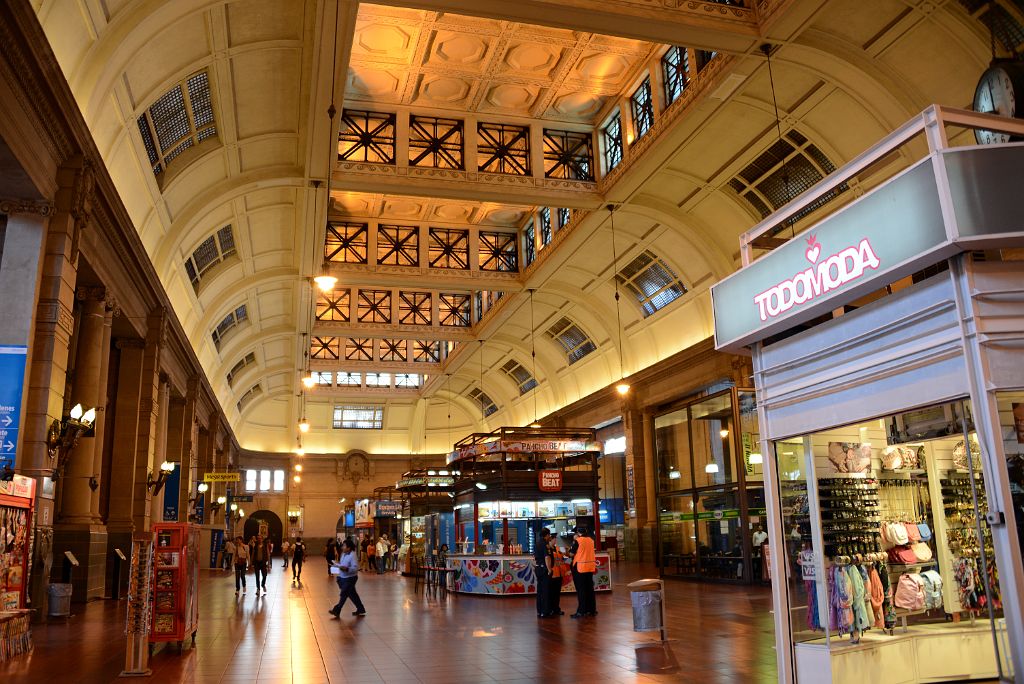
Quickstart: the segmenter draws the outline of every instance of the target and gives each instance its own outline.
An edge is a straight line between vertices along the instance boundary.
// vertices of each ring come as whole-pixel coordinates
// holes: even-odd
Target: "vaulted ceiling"
[[[439,452],[470,430],[525,423],[609,385],[712,334],[707,287],[736,268],[739,234],[761,219],[763,207],[783,202],[772,179],[785,159],[794,178],[805,183],[848,160],[932,102],[968,107],[976,80],[990,59],[981,3],[925,0],[748,0],[742,3],[551,0],[410,0],[371,4],[345,0],[35,0],[39,17],[115,182],[243,448],[282,452],[296,448],[301,414],[313,425],[302,444],[309,452]],[[648,283],[623,275],[621,348],[615,310],[612,229],[606,204],[613,203],[617,268],[659,266],[682,286],[655,297]],[[590,165],[560,178],[543,152],[562,134],[583,134],[592,146]],[[667,102],[662,61],[670,40],[689,48],[689,81],[676,100]],[[334,429],[335,406],[383,408],[381,429]],[[622,119],[623,160],[609,169],[603,128],[618,111]],[[648,75],[652,82],[650,128],[635,121],[629,99]],[[482,260],[506,234],[518,245],[514,270],[492,267]],[[386,116],[361,133],[343,113],[368,112]],[[331,294],[319,294],[310,279],[326,270],[339,279]],[[524,173],[492,165],[523,146]],[[876,182],[865,174],[836,199],[848,202]],[[443,133],[462,164],[437,160]],[[310,391],[299,382],[308,368],[326,376]],[[777,45],[771,62],[775,99],[761,43]],[[1022,24],[1021,2],[998,0]],[[523,239],[531,225],[535,259],[529,261]],[[912,149],[890,162],[893,169],[909,162]],[[550,237],[542,236],[543,212],[551,217]],[[776,131],[776,100],[784,139]]]

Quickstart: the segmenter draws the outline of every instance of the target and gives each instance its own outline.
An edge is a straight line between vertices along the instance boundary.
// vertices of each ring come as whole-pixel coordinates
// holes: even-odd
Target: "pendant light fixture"
[[[337,45],[338,39],[337,18],[338,6],[336,3],[336,9],[333,52],[332,57],[331,101],[327,111],[329,118],[328,136],[333,137],[333,123],[337,110],[335,103],[337,64]],[[331,203],[330,193],[332,176],[332,157],[337,154],[337,142],[335,138],[328,146],[328,156],[326,190],[326,203],[325,218],[329,222]],[[312,279],[321,292],[328,292],[334,289],[338,279],[326,271],[327,263],[321,265],[321,273]],[[319,182],[315,181],[314,185],[319,188]],[[318,253],[314,249],[314,254]]]
[[[775,117],[775,122],[777,133],[777,142],[782,143],[783,139],[780,116],[775,87],[771,59],[771,55],[773,48],[772,44],[766,43],[759,48],[766,58]],[[783,160],[782,170],[782,176],[785,198],[785,203],[788,204],[792,199],[789,174],[789,162]],[[791,237],[795,237],[795,222],[791,216],[786,222],[793,233]]]
[[[620,294],[618,284],[618,275],[616,239],[614,217],[615,205],[609,203],[606,208],[609,212],[612,238],[614,299],[615,303],[616,319],[617,345],[621,380],[616,385],[616,390],[620,396],[626,396],[630,390],[630,384],[626,382],[623,363],[622,332],[620,305]]]
[[[534,294],[535,290],[529,289],[530,299],[530,329],[531,349],[532,373],[535,384],[533,389],[534,421],[527,427],[534,428],[542,427],[538,420],[537,403],[537,395],[539,387],[539,382],[537,378],[536,366],[535,330],[534,307]]]

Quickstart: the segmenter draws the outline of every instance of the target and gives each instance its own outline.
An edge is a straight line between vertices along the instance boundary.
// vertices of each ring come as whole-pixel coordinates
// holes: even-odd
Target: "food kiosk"
[[[403,501],[402,520],[402,544],[410,546],[404,553],[400,552],[401,569],[404,574],[418,574],[423,562],[439,553],[443,545],[447,545],[450,551],[455,549],[454,513],[453,509],[454,477],[449,470],[432,468],[405,472],[395,486]]]
[[[457,443],[447,462],[455,482],[455,528],[457,552],[449,555],[449,562],[455,569],[455,589],[461,593],[496,595],[536,594],[536,580],[532,555],[539,530],[546,526],[562,546],[569,548],[571,530],[578,525],[592,530],[598,548],[595,590],[611,590],[609,555],[601,551],[598,506],[598,470],[601,446],[593,429],[504,427],[489,433],[473,433]],[[562,592],[574,592],[571,576],[563,579]]]

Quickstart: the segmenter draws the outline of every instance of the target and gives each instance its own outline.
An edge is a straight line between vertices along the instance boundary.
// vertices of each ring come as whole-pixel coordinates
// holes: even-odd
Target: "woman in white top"
[[[240,586],[243,594],[246,593],[246,575],[249,563],[249,548],[243,541],[242,536],[237,536],[235,542],[234,567],[236,588],[235,593],[237,596]]]
[[[329,611],[335,618],[339,617],[341,609],[346,601],[351,598],[356,608],[352,615],[363,617],[366,613],[365,608],[356,590],[356,584],[358,577],[358,560],[355,550],[355,545],[351,539],[346,539],[342,544],[340,560],[335,564],[339,569],[337,580],[340,591],[338,603]]]

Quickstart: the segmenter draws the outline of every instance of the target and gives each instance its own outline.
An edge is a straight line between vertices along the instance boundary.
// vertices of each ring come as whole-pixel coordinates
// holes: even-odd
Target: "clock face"
[[[988,113],[1011,118],[1019,115],[1016,99],[1019,92],[1019,87],[1010,71],[1000,66],[995,66],[988,69],[982,76],[977,86],[973,103],[975,112]],[[1009,134],[979,129],[974,131],[978,144],[997,144],[1009,142],[1011,138]]]

